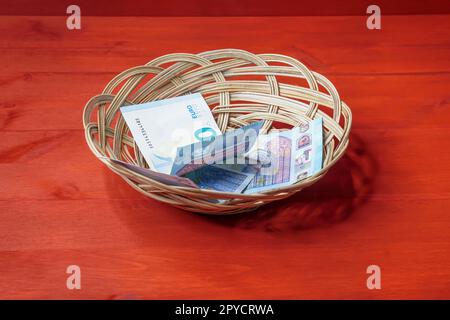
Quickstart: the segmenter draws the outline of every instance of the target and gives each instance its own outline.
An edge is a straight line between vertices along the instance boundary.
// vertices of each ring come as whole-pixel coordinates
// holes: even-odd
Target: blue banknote
[[[189,179],[202,189],[207,189],[225,192],[230,192],[241,193],[254,178],[254,173],[245,173],[214,165],[206,165],[188,173],[184,177]]]

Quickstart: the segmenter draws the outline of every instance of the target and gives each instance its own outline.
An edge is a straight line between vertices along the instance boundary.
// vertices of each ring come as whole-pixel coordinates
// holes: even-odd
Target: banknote
[[[322,168],[323,137],[322,118],[320,118],[300,127],[296,127],[287,131],[272,132],[266,135],[260,135],[257,141],[253,147],[248,153],[248,157],[253,158],[258,158],[257,164],[246,164],[222,165],[234,170],[245,173],[253,173],[256,175],[243,193],[249,194],[266,191],[275,189],[292,184],[299,180],[303,179],[312,175]]]
[[[294,176],[293,182],[306,178],[316,173],[322,169],[323,153],[323,118],[319,118],[300,127],[295,131],[294,140],[295,144],[293,154],[293,168]]]
[[[188,145],[200,141],[208,141],[221,133],[206,102],[200,94],[196,93],[172,98],[135,105],[125,106],[120,109],[125,120],[141,153],[151,169],[158,172],[170,174],[178,147]]]
[[[219,167],[215,165],[206,165],[186,174],[185,177],[191,180],[202,189],[209,189],[224,192],[230,192],[241,193],[254,178],[254,173],[246,173],[233,170],[223,167]]]
[[[100,158],[114,163],[122,166],[127,169],[162,183],[167,185],[184,187],[199,188],[194,182],[187,178],[175,176],[173,176],[166,174],[157,172],[131,164],[118,160],[114,159],[110,159],[106,157],[102,157]]]
[[[248,159],[244,156],[250,151],[257,139],[259,131],[263,124],[262,120],[237,129],[228,131],[221,135],[219,135],[210,140],[205,140],[181,147],[177,148],[176,157],[171,172],[172,175],[184,175],[201,167],[210,164],[219,164],[226,163],[230,164],[241,163],[248,163]]]

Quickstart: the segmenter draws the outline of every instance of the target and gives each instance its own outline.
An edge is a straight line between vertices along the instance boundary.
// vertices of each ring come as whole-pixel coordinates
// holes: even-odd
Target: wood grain
[[[142,298],[410,298],[450,299],[450,215],[450,172],[447,167],[450,160],[450,16],[384,16],[382,31],[367,31],[364,17],[212,18],[85,18],[82,31],[65,30],[65,17],[1,17],[0,24],[0,177],[0,298],[76,298],[105,299],[130,292]],[[118,72],[169,52],[195,52],[224,47],[237,47],[256,52],[275,52],[291,55],[330,78],[353,111],[354,123],[348,154],[317,184],[284,201],[272,204],[250,214],[222,218],[194,215],[145,198],[133,190],[92,156],[84,142],[81,120],[82,105]],[[382,269],[382,290],[372,292],[366,288],[366,266],[377,263]],[[70,264],[80,265],[82,272],[82,290],[67,291],[65,269]]]
[[[81,9],[82,14],[86,16],[300,16],[333,16],[364,15],[370,2],[363,0],[348,0],[344,2],[339,2],[326,0],[318,1],[280,0],[276,2],[270,0],[228,0],[213,3],[209,0],[192,0],[188,1],[176,0],[153,1],[137,0],[129,0],[125,3],[105,0],[90,1],[86,0],[77,0],[77,4]],[[37,2],[22,0],[3,0],[0,9],[0,15],[51,16],[57,16],[66,14],[66,8],[70,6],[68,2],[53,0],[44,0]],[[424,1],[398,0],[394,1],[384,0],[377,0],[376,4],[380,7],[383,15],[400,14],[450,14],[450,3],[445,0],[430,0]]]

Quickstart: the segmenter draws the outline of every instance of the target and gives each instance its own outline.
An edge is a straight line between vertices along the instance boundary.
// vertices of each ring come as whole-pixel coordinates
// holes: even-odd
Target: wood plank
[[[450,92],[448,88],[450,81],[450,74],[441,75],[416,75],[400,76],[396,75],[382,76],[338,76],[332,74],[329,78],[335,85],[344,101],[351,107],[354,118],[353,128],[359,129],[400,128],[448,128],[450,117]],[[3,95],[0,104],[0,131],[43,130],[82,130],[82,113],[85,103],[93,96],[100,93],[114,75],[110,74],[25,74],[0,76],[0,85]]]
[[[438,198],[450,198],[450,172],[441,169],[441,164],[450,162],[450,145],[447,128],[425,130],[413,128],[408,129],[374,130],[355,129],[351,136],[351,143],[346,156],[328,173],[326,177],[315,185],[302,192],[302,199],[315,201],[318,197],[324,201],[330,199],[337,201],[342,198],[350,199],[360,197],[357,192],[364,183],[370,190],[370,196],[380,200],[418,197],[431,199]],[[67,199],[81,200],[88,199],[143,199],[144,197],[136,192],[92,155],[84,140],[83,131],[12,131],[2,133],[3,140],[0,144],[0,174],[4,181],[12,182],[0,185],[0,200],[10,201],[37,200],[45,201]],[[438,157],[427,157],[433,154],[440,149]],[[336,190],[336,185],[344,188]],[[117,187],[111,189],[112,184]],[[157,202],[149,200],[151,204]]]
[[[267,205],[251,215],[216,217],[192,214],[144,199],[85,199],[80,201],[71,199],[47,201],[33,200],[12,202],[0,201],[2,228],[9,231],[3,233],[0,245],[0,251],[33,250],[115,248],[150,248],[173,249],[174,256],[179,245],[189,239],[186,248],[203,246],[208,243],[208,250],[216,252],[210,254],[219,259],[221,252],[234,238],[238,247],[243,244],[263,246],[269,240],[274,249],[279,246],[299,250],[307,244],[315,243],[323,249],[337,238],[349,239],[353,242],[378,242],[373,246],[401,243],[409,250],[413,250],[419,241],[426,241],[421,245],[431,252],[438,251],[449,251],[448,247],[434,247],[435,245],[448,243],[449,235],[445,232],[435,233],[431,239],[429,233],[443,225],[448,225],[450,219],[444,208],[449,206],[450,199],[428,199],[385,199],[381,202],[377,199],[370,199],[349,210],[344,215],[341,211],[346,199],[341,199],[342,204],[334,203],[334,207],[321,199],[303,199],[300,193],[288,201]],[[356,244],[340,243],[344,247]]]
[[[320,298],[337,299],[357,298],[362,299],[387,298],[403,298],[407,296],[413,299],[448,296],[448,274],[437,266],[444,262],[427,250],[416,254],[416,250],[401,250],[402,245],[392,246],[388,252],[383,248],[364,250],[355,243],[356,248],[361,248],[357,262],[344,256],[341,250],[328,249],[311,245],[301,251],[285,249],[265,249],[263,254],[248,254],[253,250],[261,252],[262,247],[254,246],[247,246],[238,251],[226,247],[220,260],[208,259],[209,250],[188,249],[180,250],[176,258],[166,251],[152,250],[151,255],[148,251],[136,250],[48,250],[3,253],[6,261],[4,276],[8,274],[9,286],[0,293],[1,298],[23,298],[106,299],[118,294],[133,293],[142,298],[151,299],[196,299],[200,298],[223,299],[233,297],[237,299],[254,298],[268,299],[273,298],[316,299]],[[360,271],[375,259],[390,267],[383,277],[384,291],[370,291],[365,288],[365,273]],[[65,268],[74,261],[80,264],[82,272],[82,291],[64,289],[65,279]],[[429,271],[437,276],[430,279],[422,271],[423,262],[427,260],[436,264],[429,264]],[[32,260],[34,264],[33,273],[24,268],[14,267],[28,265]],[[281,263],[274,262],[281,255],[291,257]],[[403,265],[401,259],[411,260],[411,264]],[[304,259],[303,255],[309,257],[316,257],[316,259]]]
[[[150,3],[142,0],[131,0],[126,4],[104,0],[98,0],[94,2],[86,0],[78,0],[77,4],[81,9],[83,15],[96,16],[221,16],[274,16],[285,15],[289,16],[304,15],[324,16],[333,15],[364,15],[369,4],[362,0],[348,0],[344,2],[323,1],[303,2],[291,0],[282,0],[275,3],[270,0],[227,0],[226,2],[212,3],[208,0],[192,0],[188,2],[179,0],[154,1]],[[398,1],[378,0],[377,5],[381,7],[383,15],[400,14],[429,14],[450,13],[450,6],[447,0],[418,1],[396,0]],[[0,10],[0,15],[47,15],[56,16],[65,14],[69,4],[55,0],[44,0],[38,4],[23,0],[5,0]]]
[[[450,31],[447,15],[429,17],[425,16],[405,17],[383,17],[383,30],[379,32],[366,29],[366,17],[298,17],[196,18],[141,18],[123,17],[114,19],[87,17],[81,30],[71,31],[65,27],[65,17],[3,17],[0,21],[0,51],[3,58],[0,63],[4,71],[25,72],[119,72],[127,68],[145,63],[161,55],[174,52],[197,52],[226,47],[236,47],[259,53],[281,52],[294,57],[305,63],[314,70],[325,74],[358,73],[370,74],[450,72],[450,63],[447,58],[450,52]],[[183,41],[173,41],[179,38],[179,30],[183,30]],[[19,37],[24,41],[17,41]]]

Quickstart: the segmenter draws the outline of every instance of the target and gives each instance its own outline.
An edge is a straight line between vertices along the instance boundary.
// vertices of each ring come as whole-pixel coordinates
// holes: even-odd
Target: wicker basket
[[[352,116],[349,107],[341,101],[338,93],[332,83],[323,76],[311,71],[298,61],[290,57],[276,54],[253,54],[246,51],[233,49],[225,49],[193,54],[180,53],[167,55],[157,58],[146,64],[129,69],[116,76],[106,87],[101,94],[90,99],[85,107],[83,117],[86,141],[94,154],[135,189],[147,196],[185,210],[210,214],[229,214],[252,210],[270,202],[288,197],[319,180],[344,153],[348,145]],[[281,123],[288,127],[297,126],[318,117],[323,117],[324,132],[323,169],[315,175],[299,181],[292,185],[267,192],[248,195],[182,187],[168,186],[128,170],[108,160],[112,158],[117,159],[143,167],[147,166],[120,114],[119,108],[124,105],[135,104],[177,96],[200,91],[210,107],[221,131],[232,129],[260,120],[265,120],[262,132],[268,132],[274,123]],[[218,203],[211,199],[228,200]]]

